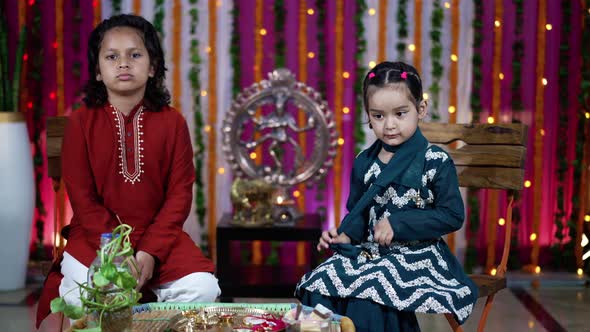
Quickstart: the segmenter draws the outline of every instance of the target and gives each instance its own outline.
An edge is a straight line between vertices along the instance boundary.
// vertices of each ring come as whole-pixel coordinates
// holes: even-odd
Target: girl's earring
[[[96,78],[97,81],[101,81],[101,76],[102,75],[98,74],[97,73]]]

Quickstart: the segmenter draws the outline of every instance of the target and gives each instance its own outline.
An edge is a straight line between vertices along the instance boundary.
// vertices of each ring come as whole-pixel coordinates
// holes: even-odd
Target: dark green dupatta
[[[364,175],[378,155],[382,148],[394,153],[394,155],[375,181],[360,198],[349,213],[345,216],[338,230],[339,234],[343,232],[350,237],[352,241],[358,243],[362,241],[365,233],[368,221],[364,219],[363,213],[377,195],[383,195],[386,189],[394,184],[401,185],[418,190],[422,198],[428,198],[428,194],[427,190],[422,190],[422,178],[424,167],[426,150],[430,144],[422,134],[418,127],[413,136],[405,142],[398,146],[390,146],[385,144],[379,139],[367,149],[366,158],[369,163],[359,172]],[[364,186],[353,181],[350,190],[351,194],[365,190]],[[363,153],[357,158],[362,158],[365,153]],[[345,249],[341,246],[335,246],[341,249]]]

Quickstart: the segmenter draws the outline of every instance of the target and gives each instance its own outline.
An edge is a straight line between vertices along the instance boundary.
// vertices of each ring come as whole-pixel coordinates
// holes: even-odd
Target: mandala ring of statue
[[[331,112],[319,93],[303,83],[296,81],[294,75],[287,69],[281,68],[269,73],[268,79],[254,84],[242,91],[234,100],[224,120],[222,129],[223,139],[222,149],[235,175],[242,178],[261,179],[275,186],[285,189],[300,183],[310,184],[321,179],[326,175],[336,153],[337,135]],[[256,162],[257,151],[260,155],[266,153],[266,163]],[[302,144],[301,136],[314,133],[313,139],[304,138],[306,143]]]

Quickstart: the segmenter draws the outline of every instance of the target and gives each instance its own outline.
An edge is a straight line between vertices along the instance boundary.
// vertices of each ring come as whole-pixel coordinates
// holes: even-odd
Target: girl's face
[[[368,90],[368,110],[369,120],[376,137],[384,143],[392,146],[396,146],[401,144],[410,138],[415,132],[418,126],[418,122],[426,116],[426,101],[421,101],[417,109],[413,102],[408,97],[409,92],[406,86],[401,84],[394,84],[383,87],[370,86]]]
[[[139,31],[130,27],[117,27],[109,30],[104,35],[99,51],[99,57],[97,79],[105,84],[109,98],[116,96],[136,96],[140,95],[143,98],[149,77],[153,77],[154,73],[154,69],[151,65],[149,55]]]

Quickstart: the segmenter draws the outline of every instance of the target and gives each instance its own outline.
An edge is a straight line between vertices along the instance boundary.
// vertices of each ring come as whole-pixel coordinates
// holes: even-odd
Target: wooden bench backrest
[[[522,124],[453,124],[435,123],[420,123],[420,129],[429,142],[440,146],[449,152],[455,163],[458,174],[460,186],[475,188],[511,189],[518,190],[522,189],[524,178],[524,164],[526,152],[527,128]],[[61,162],[60,157],[64,131],[67,121],[67,117],[49,117],[47,121],[47,140],[48,174],[50,178],[59,178],[61,174]],[[456,150],[450,147],[451,143],[458,141],[466,144]]]
[[[48,168],[48,176],[53,179],[57,179],[61,177],[61,150],[64,132],[67,121],[67,117],[63,116],[58,117],[47,117],[47,146]]]
[[[456,164],[460,187],[521,190],[524,183],[524,166],[526,154],[527,128],[524,124],[455,124],[433,123],[420,123],[420,129],[429,142],[440,146],[450,154]],[[461,141],[464,145],[456,149],[451,147],[451,143]]]

